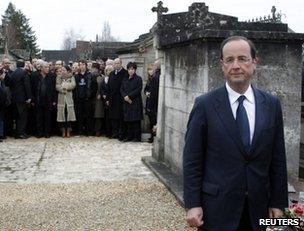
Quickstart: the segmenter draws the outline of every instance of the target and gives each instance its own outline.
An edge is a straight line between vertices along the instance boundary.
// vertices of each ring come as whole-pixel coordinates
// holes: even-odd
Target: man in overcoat
[[[17,60],[17,69],[10,74],[11,75],[6,75],[4,81],[6,86],[8,86],[11,92],[12,102],[17,110],[16,117],[16,131],[15,138],[20,139],[24,139],[28,138],[25,132],[26,124],[27,126],[28,106],[31,101],[32,97],[31,92],[30,79],[27,73],[24,69],[25,63],[23,60]]]
[[[136,74],[137,66],[135,62],[128,62],[127,66],[129,77],[123,79],[121,87],[121,94],[124,100],[123,114],[127,129],[127,136],[123,141],[130,141],[141,142],[141,121],[143,117],[143,111],[142,94],[141,96],[142,88],[142,78]]]
[[[109,118],[111,122],[112,132],[112,136],[113,138],[117,138],[122,141],[125,137],[125,126],[123,118],[123,103],[124,101],[120,91],[122,81],[126,78],[128,78],[128,74],[127,70],[122,67],[122,61],[118,58],[116,58],[113,63],[114,69],[111,73],[109,77],[108,88],[109,112]]]

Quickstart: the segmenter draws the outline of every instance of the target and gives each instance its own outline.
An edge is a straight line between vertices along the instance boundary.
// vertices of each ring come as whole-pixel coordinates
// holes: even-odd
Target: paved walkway
[[[150,155],[152,146],[148,143],[123,143],[105,138],[87,137],[75,137],[67,139],[56,137],[49,139],[40,139],[32,138],[25,140],[6,139],[0,146],[0,230],[100,230],[104,231],[119,230],[123,231],[127,230],[142,231],[150,230],[175,231],[194,230],[187,227],[185,220],[185,211],[176,200],[142,163],[141,157]]]
[[[59,137],[55,137],[50,139],[42,139],[32,138],[25,140],[21,140],[9,139],[0,144],[0,182],[33,183],[61,183],[84,182],[100,180],[106,181],[132,179],[154,179],[153,174],[141,163],[141,157],[151,155],[151,144],[147,143],[136,143],[132,142],[126,143],[122,143],[114,139],[91,137],[76,137],[68,139],[64,139]]]

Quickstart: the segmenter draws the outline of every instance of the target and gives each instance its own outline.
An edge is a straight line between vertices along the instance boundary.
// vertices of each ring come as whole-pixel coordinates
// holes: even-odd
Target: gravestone
[[[259,63],[252,83],[257,87],[278,96],[282,104],[283,111],[288,171],[289,177],[297,180],[299,168],[301,99],[302,44],[304,40],[304,34],[288,33],[288,24],[273,22],[242,22],[236,17],[209,12],[208,6],[203,3],[193,3],[186,12],[159,15],[157,25],[154,29],[154,44],[158,55],[162,60],[162,73],[160,79],[160,85],[157,132],[151,157],[143,158],[144,162],[158,174],[162,171],[174,174],[175,178],[168,181],[182,181],[182,157],[186,127],[189,115],[196,97],[223,85],[225,81],[220,66],[220,44],[226,38],[233,35],[245,36],[255,43],[258,51]]]

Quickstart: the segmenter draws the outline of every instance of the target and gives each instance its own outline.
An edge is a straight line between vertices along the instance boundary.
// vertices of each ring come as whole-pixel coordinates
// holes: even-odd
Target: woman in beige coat
[[[61,129],[62,133],[62,137],[68,137],[68,139],[71,135],[71,122],[76,120],[73,97],[73,90],[76,86],[75,79],[72,75],[71,69],[69,66],[65,66],[61,68],[61,74],[56,77],[56,90],[58,91],[57,114],[57,120],[60,124]]]

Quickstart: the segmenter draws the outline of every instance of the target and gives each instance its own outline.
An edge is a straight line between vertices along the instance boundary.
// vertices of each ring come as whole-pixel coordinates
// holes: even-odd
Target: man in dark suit
[[[126,136],[126,124],[124,123],[123,112],[123,107],[124,101],[120,91],[122,82],[123,80],[129,78],[128,71],[122,67],[122,61],[118,58],[117,57],[114,61],[114,71],[112,71],[109,77],[108,88],[109,95],[108,93],[109,107],[109,118],[111,122],[112,130],[112,138],[117,138],[122,141]]]
[[[201,230],[223,231],[248,230],[263,230],[267,227],[259,226],[259,219],[270,217],[278,218],[283,215],[282,209],[288,206],[287,176],[281,105],[277,98],[251,86],[251,80],[257,65],[256,49],[251,41],[241,36],[236,36],[225,39],[221,46],[221,66],[226,79],[226,85],[197,98],[190,115],[186,134],[183,160],[184,182],[184,200],[187,210],[187,221],[190,226],[197,227]]]
[[[27,122],[27,108],[31,101],[31,92],[30,79],[27,73],[24,69],[25,63],[23,60],[18,60],[17,63],[17,68],[11,75],[7,75],[5,78],[5,85],[9,87],[11,92],[12,102],[15,104],[17,111],[16,134],[16,138],[24,139],[29,137],[25,134],[25,130]]]
[[[56,104],[57,100],[56,97],[57,97],[55,89],[55,81],[54,77],[50,74],[49,65],[47,62],[40,62],[41,67],[39,75],[36,75],[32,81],[33,87],[32,85],[33,91],[33,104],[35,105],[36,113],[37,138],[40,138],[44,136],[46,138],[50,138],[52,122],[51,117],[53,108]]]

